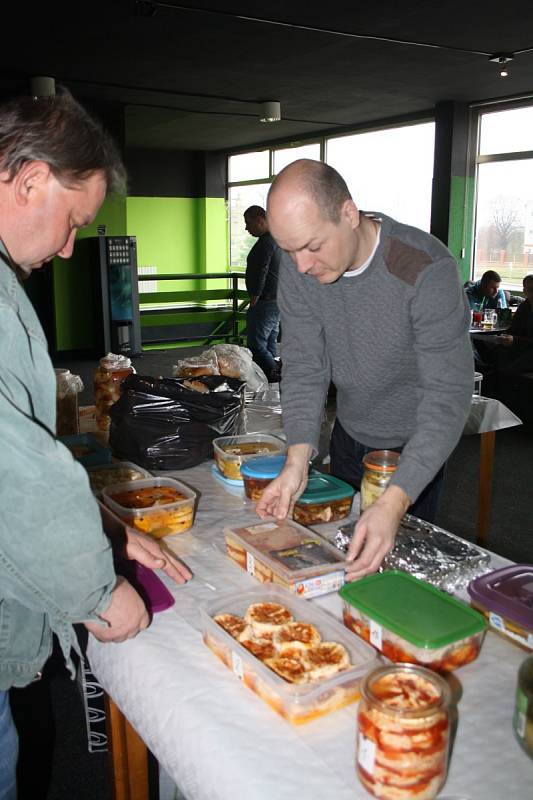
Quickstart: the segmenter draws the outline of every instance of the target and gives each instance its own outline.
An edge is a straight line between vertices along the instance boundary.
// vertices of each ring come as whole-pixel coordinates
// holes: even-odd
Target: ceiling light
[[[34,99],[46,97],[52,97],[56,95],[55,86],[55,79],[51,77],[40,76],[30,77],[30,92]]]
[[[508,64],[514,59],[514,55],[511,53],[500,53],[490,56],[489,61],[499,65],[499,75],[504,78],[509,76],[509,71]]]
[[[277,122],[281,120],[281,111],[280,102],[276,101],[266,101],[261,104],[260,122],[270,123]]]

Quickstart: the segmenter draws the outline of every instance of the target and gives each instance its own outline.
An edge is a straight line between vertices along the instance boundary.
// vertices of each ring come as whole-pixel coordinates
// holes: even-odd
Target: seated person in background
[[[513,318],[510,329],[507,333],[496,337],[498,344],[504,347],[498,353],[498,365],[500,370],[506,372],[515,372],[519,373],[533,370],[533,273],[524,277],[523,282],[524,300],[519,306]]]
[[[478,310],[487,309],[507,308],[507,301],[503,290],[500,288],[501,278],[499,274],[493,270],[489,270],[483,273],[481,279],[466,287],[465,291],[471,310]]]

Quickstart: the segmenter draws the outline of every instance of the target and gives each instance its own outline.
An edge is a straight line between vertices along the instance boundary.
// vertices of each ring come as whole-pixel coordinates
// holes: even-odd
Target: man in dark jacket
[[[270,382],[279,380],[279,364],[277,360],[277,342],[279,330],[279,311],[277,303],[277,294],[278,274],[281,251],[270,234],[265,210],[261,207],[253,205],[244,212],[245,229],[258,240],[247,255],[246,286],[250,299],[249,309],[247,315],[247,345],[252,353],[254,360],[265,373]]]

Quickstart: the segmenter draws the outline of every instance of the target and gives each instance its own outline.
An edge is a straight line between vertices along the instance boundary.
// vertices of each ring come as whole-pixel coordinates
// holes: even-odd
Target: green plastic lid
[[[466,605],[432,586],[406,573],[398,571],[389,571],[379,574],[374,574],[345,585],[338,591],[342,598],[348,603],[376,622],[417,647],[435,649],[478,633],[486,629],[486,622],[480,614]]]
[[[298,499],[297,505],[308,504],[319,504],[325,502],[329,502],[353,496],[355,491],[349,484],[331,475],[312,470],[309,475],[307,486],[305,490]]]

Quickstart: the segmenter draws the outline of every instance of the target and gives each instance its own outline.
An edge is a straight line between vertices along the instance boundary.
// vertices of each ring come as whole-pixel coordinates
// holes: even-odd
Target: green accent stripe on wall
[[[452,175],[450,191],[450,218],[448,236],[448,246],[457,261],[462,282],[470,280],[473,246],[474,189],[475,185],[474,178],[466,178]],[[464,247],[464,255],[461,254]]]

